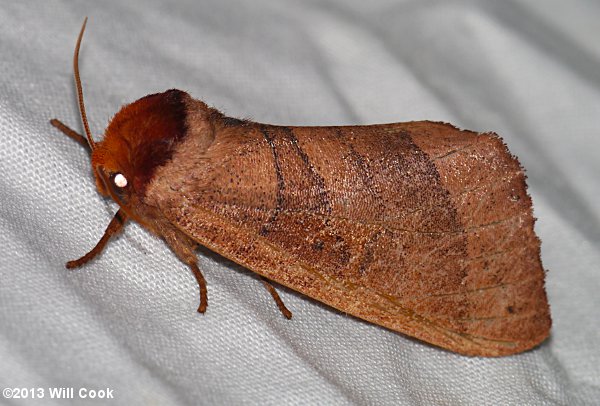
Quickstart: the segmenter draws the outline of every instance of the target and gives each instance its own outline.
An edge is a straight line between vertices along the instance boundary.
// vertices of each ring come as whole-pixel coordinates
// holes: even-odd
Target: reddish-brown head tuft
[[[124,107],[114,116],[105,132],[105,136],[102,142],[97,143],[92,155],[92,164],[96,174],[98,188],[104,195],[111,194],[107,188],[112,188],[111,178],[120,172],[127,179],[130,193],[142,194],[155,169],[168,161],[176,144],[185,137],[187,131],[186,118],[186,106],[185,101],[191,97],[183,91],[173,89],[163,93],[148,95]]]

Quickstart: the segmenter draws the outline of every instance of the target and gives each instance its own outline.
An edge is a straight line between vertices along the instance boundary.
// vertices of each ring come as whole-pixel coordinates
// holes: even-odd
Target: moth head
[[[117,143],[104,141],[96,143],[96,147],[92,152],[92,165],[96,181],[97,190],[103,195],[112,197],[121,207],[127,207],[131,198],[131,194],[134,193],[132,171],[125,157],[120,153],[126,146],[123,142],[121,147],[117,147]]]
[[[112,197],[131,216],[137,203],[143,203],[144,193],[157,168],[169,162],[177,146],[188,134],[188,106],[192,101],[191,97],[185,92],[175,89],[146,96],[130,104],[124,106],[111,120],[101,142],[95,142],[89,127],[84,103],[82,86],[79,74],[78,61],[79,52],[87,18],[86,18],[79,34],[74,55],[74,72],[81,117],[88,143],[92,153],[92,164],[98,190],[103,195]],[[203,103],[203,108],[208,109]]]
[[[106,129],[103,141],[96,144],[92,152],[92,163],[99,192],[106,196],[110,196],[122,206],[126,206],[133,195],[142,198],[148,183],[152,181],[156,169],[168,163],[178,143],[185,137],[187,132],[186,117],[186,99],[190,97],[185,92],[173,89],[165,92],[146,96],[130,104],[124,106],[113,118]]]

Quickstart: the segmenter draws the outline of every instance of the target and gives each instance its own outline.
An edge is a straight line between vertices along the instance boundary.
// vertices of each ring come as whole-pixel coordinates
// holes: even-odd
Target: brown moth
[[[451,125],[426,121],[363,126],[295,127],[268,125],[230,118],[178,89],[150,95],[123,107],[111,120],[102,142],[94,142],[87,122],[78,70],[78,55],[85,21],[75,46],[74,65],[79,104],[87,140],[55,119],[52,124],[91,149],[92,167],[100,194],[113,198],[121,206],[96,247],[83,257],[66,265],[77,268],[101,252],[110,237],[118,233],[129,218],[161,238],[191,268],[200,285],[200,313],[208,307],[206,285],[193,250],[200,244],[264,277],[264,283],[286,317],[292,317],[267,279],[288,287],[346,313],[464,355],[497,356],[518,353],[539,345],[549,334],[551,322],[540,255],[540,242],[534,232],[531,200],[526,191],[524,171],[497,135],[460,130]]]

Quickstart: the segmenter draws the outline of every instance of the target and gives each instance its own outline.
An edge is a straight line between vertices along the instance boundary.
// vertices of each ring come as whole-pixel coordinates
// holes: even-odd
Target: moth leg
[[[88,142],[86,138],[69,127],[57,119],[51,119],[49,123],[71,138],[76,141],[89,150],[90,148]]]
[[[127,220],[127,216],[123,210],[119,209],[109,224],[104,233],[104,234],[93,249],[79,259],[73,260],[66,263],[66,268],[71,269],[79,267],[88,262],[102,252],[107,243],[112,236],[120,233],[124,225]]]
[[[200,313],[205,313],[207,308],[207,286],[206,281],[196,262],[189,264],[189,265],[197,281],[199,286],[200,296],[200,302],[199,306],[197,310]]]
[[[267,290],[271,295],[275,301],[279,309],[284,316],[288,320],[292,318],[292,313],[285,305],[275,289],[271,283],[267,281],[268,280],[261,276],[261,279],[263,284]]]
[[[201,271],[198,266],[197,258],[194,252],[198,244],[196,243],[180,231],[169,226],[163,227],[157,232],[163,237],[165,241],[180,260],[189,266],[197,281],[199,287],[200,303],[197,311],[200,313],[205,313],[207,308],[208,303],[207,286],[206,281]]]

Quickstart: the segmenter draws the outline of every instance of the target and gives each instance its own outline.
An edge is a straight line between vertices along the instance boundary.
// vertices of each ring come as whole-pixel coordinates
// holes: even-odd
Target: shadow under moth
[[[85,21],[77,41],[74,58],[75,79],[85,138],[55,119],[50,123],[90,149],[92,168],[100,194],[113,198],[120,207],[98,244],[84,257],[66,264],[68,268],[79,267],[100,253],[112,235],[119,233],[128,220],[136,221],[152,233],[161,237],[180,259],[191,267],[200,287],[200,313],[208,308],[206,282],[197,264],[195,249],[201,245],[259,274],[285,317],[292,317],[269,281],[274,281],[346,313],[437,346],[466,355],[497,356],[517,353],[536,347],[550,334],[551,318],[544,286],[545,273],[540,260],[540,242],[535,234],[531,199],[527,193],[523,168],[497,135],[460,130],[451,125],[426,121],[362,126],[296,127],[269,125],[231,118],[180,90],[149,95],[123,107],[109,123],[102,141],[94,142],[87,122],[78,67],[78,57]]]

